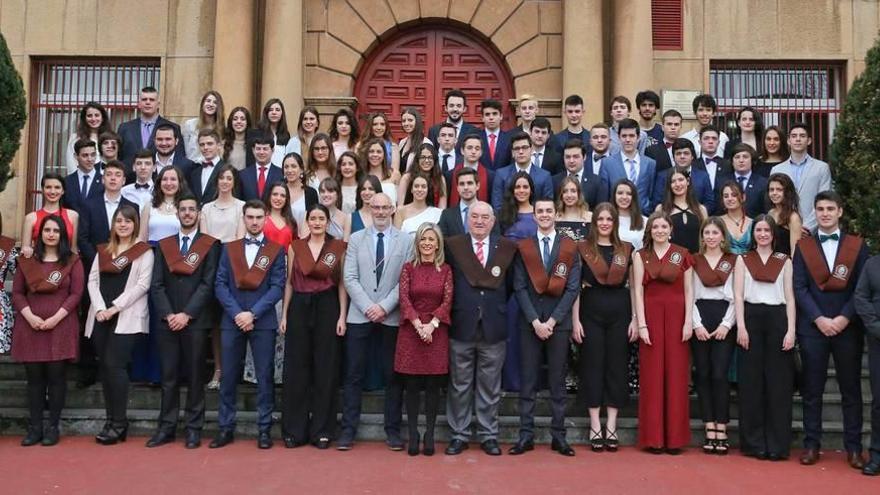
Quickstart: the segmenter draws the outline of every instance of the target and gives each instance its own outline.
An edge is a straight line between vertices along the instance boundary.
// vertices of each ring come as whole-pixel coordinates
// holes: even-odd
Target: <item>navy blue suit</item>
[[[89,178],[90,184],[87,197],[83,198],[81,192],[82,183],[79,180],[79,176],[76,171],[66,176],[64,183],[65,191],[61,200],[63,207],[79,212],[84,208],[85,201],[89,199],[102,196],[104,191],[102,180],[102,173],[97,163]]]
[[[256,290],[237,289],[229,257],[228,249],[225,245],[218,265],[215,286],[215,295],[223,310],[221,321],[222,375],[218,419],[220,430],[235,431],[236,403],[236,387],[242,371],[246,347],[249,342],[253,353],[257,386],[257,423],[260,432],[268,432],[271,428],[274,405],[274,353],[275,337],[278,327],[275,305],[283,296],[286,277],[286,255],[283,251],[276,257],[263,280]],[[247,332],[240,331],[233,318],[242,311],[250,311],[254,316],[254,329]]]
[[[492,184],[491,203],[496,212],[500,211],[505,192],[509,186],[512,178],[517,173],[517,165],[513,163],[496,171]],[[552,177],[549,172],[541,168],[532,165],[529,173],[534,183],[535,191],[535,200],[542,199],[554,199]]]
[[[488,135],[484,129],[479,132],[482,144],[482,155],[479,162],[490,170],[495,170],[504,167],[512,161],[512,155],[510,137],[508,133],[499,129],[498,135],[496,139],[496,144],[494,160],[490,158]]]
[[[198,200],[199,204],[203,204],[212,201],[216,199],[217,193],[216,183],[219,170],[223,163],[220,159],[214,167],[207,184],[206,188],[202,191],[202,182],[201,180],[203,168],[202,164],[196,164],[187,178],[191,192],[195,195]]]
[[[655,187],[656,165],[654,160],[641,153],[639,159],[639,174],[636,182],[636,186],[638,190],[640,205],[644,213],[650,211],[651,203]],[[600,176],[602,180],[605,191],[606,197],[610,198],[612,194],[612,189],[617,182],[628,177],[628,173],[623,161],[622,154],[618,153],[611,153],[602,160],[602,164],[600,170]]]
[[[766,213],[768,209],[766,198],[768,183],[768,179],[753,171],[750,176],[744,187],[746,215],[754,219],[757,215]],[[718,201],[717,212],[714,214],[723,214],[723,204],[721,200],[721,189],[726,182],[731,181],[737,181],[737,174],[731,173],[716,177],[716,189]]]
[[[655,169],[658,174],[663,171],[673,167],[674,163],[664,143],[662,143],[652,145],[646,148],[645,153],[647,156],[655,160],[656,165]]]
[[[239,172],[239,176],[241,187],[241,200],[246,201],[253,199],[262,199],[258,193],[258,167],[256,166],[249,166]],[[277,182],[283,182],[283,174],[281,168],[273,165],[268,167],[266,174],[266,188]]]
[[[185,147],[183,138],[179,127],[176,123],[159,116],[151,130],[151,134],[147,143],[143,143],[141,133],[141,120],[139,117],[129,121],[121,123],[117,130],[117,134],[122,138],[122,147],[119,151],[119,158],[130,170],[133,164],[134,156],[139,150],[145,148],[156,152],[154,141],[156,128],[162,125],[169,125],[174,128],[174,132],[178,142],[174,153],[185,156]]]
[[[198,165],[194,162],[186,157],[185,153],[179,153],[175,151],[172,161],[172,165],[180,170],[182,175],[187,183],[188,189],[190,185],[190,176],[194,169],[198,168]],[[157,169],[161,171],[161,168]]]
[[[456,137],[456,144],[455,148],[457,152],[460,152],[463,138],[470,134],[480,134],[480,129],[473,125],[466,122],[462,122],[460,131]],[[440,149],[437,140],[439,133],[440,125],[446,121],[444,121],[434,125],[429,129],[428,137],[436,149]]]
[[[713,197],[714,201],[711,210],[707,205],[707,211],[709,215],[720,215],[725,213],[722,198],[722,189],[726,181],[730,179],[733,173],[733,169],[729,161],[716,157],[715,166],[716,164],[716,172],[714,184],[712,185]],[[708,170],[705,166],[704,158],[699,158],[696,163],[701,165],[708,175]],[[711,183],[711,175],[710,177],[710,185]]]
[[[706,207],[707,212],[713,212],[716,206],[716,199],[708,172],[703,168],[699,162],[695,162],[691,167],[691,174],[690,179],[693,192],[699,203]],[[671,169],[667,169],[657,174],[655,181],[654,189],[650,207],[650,209],[644,211],[653,211],[657,205],[662,203],[666,192],[666,182]]]
[[[77,244],[85,266],[90,268],[96,254],[96,246],[109,241],[110,227],[106,215],[103,192],[97,196],[90,196],[83,204],[79,212],[79,222],[77,234]],[[119,207],[126,205],[132,206],[139,213],[139,208],[137,204],[125,198],[120,196]]]
[[[800,241],[795,251],[793,262],[793,283],[797,307],[797,335],[803,367],[803,384],[801,391],[803,398],[804,448],[821,448],[822,423],[822,402],[829,360],[829,356],[833,356],[837,379],[842,399],[844,431],[844,446],[848,452],[862,452],[861,436],[863,419],[861,385],[861,364],[864,341],[864,331],[863,326],[855,311],[854,300],[854,291],[868,256],[867,247],[863,242],[845,289],[841,291],[822,291],[811,276],[802,253],[802,244],[809,242],[816,243],[824,261],[824,255],[819,238],[815,236]],[[849,319],[849,325],[842,332],[830,337],[820,332],[814,321],[821,316],[831,318],[843,316]],[[846,238],[847,234],[841,232],[838,249]]]
[[[602,182],[599,176],[593,174],[591,168],[588,168],[586,163],[581,173],[581,188],[584,199],[588,204],[591,210],[595,208],[600,202],[608,201],[608,192],[607,188],[602,187]],[[569,174],[567,170],[553,176],[553,190],[558,200],[559,192],[559,187],[563,179]]]

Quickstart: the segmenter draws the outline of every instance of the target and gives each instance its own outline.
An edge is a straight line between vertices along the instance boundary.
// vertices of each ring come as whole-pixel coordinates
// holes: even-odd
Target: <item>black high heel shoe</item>
[[[594,452],[602,452],[605,448],[605,439],[602,432],[601,427],[599,431],[590,429],[590,434],[589,439],[591,450]]]
[[[419,435],[420,434],[416,433],[409,436],[408,451],[408,456],[417,456],[419,453]]]
[[[427,432],[422,439],[423,443],[423,451],[422,451],[425,456],[430,456],[434,455],[435,451],[434,436],[433,432]]]
[[[727,455],[729,450],[729,441],[726,429],[724,430],[716,429],[716,439],[714,443],[714,453],[718,455]],[[722,439],[720,435],[725,435]]]
[[[117,427],[110,425],[105,433],[103,431],[95,437],[96,443],[103,445],[113,445],[121,442],[125,442],[127,438],[127,434],[128,426]]]
[[[717,447],[717,442],[716,438],[710,438],[710,434],[715,436],[718,430],[711,428],[705,428],[705,439],[704,443],[702,447],[703,453],[708,454],[715,454]]]
[[[619,442],[618,435],[616,430],[612,431],[606,429],[605,442],[605,447],[608,452],[617,452],[619,446]]]

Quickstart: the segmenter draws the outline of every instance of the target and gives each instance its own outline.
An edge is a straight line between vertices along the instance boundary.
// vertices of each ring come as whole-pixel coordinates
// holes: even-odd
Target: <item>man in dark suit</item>
[[[722,185],[731,180],[737,182],[745,195],[745,208],[747,217],[753,218],[768,211],[766,198],[768,187],[768,179],[752,171],[752,164],[757,161],[757,154],[749,145],[740,143],[732,146],[732,163],[733,173],[725,175],[719,178]]]
[[[193,194],[184,194],[177,203],[177,215],[181,225],[179,234],[160,240],[156,255],[150,293],[159,320],[156,325],[158,330],[157,338],[162,372],[162,398],[157,432],[146,443],[147,447],[156,447],[174,441],[179,414],[180,382],[185,380],[188,386],[186,405],[186,448],[192,449],[200,446],[205,414],[205,374],[207,337],[218,321],[214,298],[214,282],[221,245],[216,239],[198,231],[199,203]]]
[[[462,91],[455,89],[446,93],[444,101],[444,108],[447,115],[445,122],[452,124],[456,129],[456,150],[460,149],[461,139],[468,134],[479,131],[476,127],[464,121],[463,116],[467,109],[466,96]],[[436,148],[438,143],[437,139],[441,122],[432,126],[429,130],[428,137]]]
[[[610,150],[611,140],[610,136],[611,128],[606,124],[601,122],[593,125],[590,130],[589,137],[589,144],[585,143],[585,152],[586,160],[585,167],[589,168],[595,176],[600,176],[602,161],[610,154]]]
[[[174,135],[177,139],[176,152],[181,155],[185,155],[185,151],[182,137],[179,126],[175,123],[164,118],[159,115],[160,102],[157,88],[148,86],[141,89],[137,106],[139,111],[139,117],[121,124],[116,132],[122,139],[122,148],[119,154],[119,158],[129,169],[132,165],[135,153],[140,149],[145,148],[156,150],[154,139],[157,128],[162,125],[170,125],[174,131]]]
[[[79,139],[74,145],[74,150],[77,162],[77,170],[65,177],[65,191],[62,197],[62,206],[80,212],[84,207],[85,201],[91,198],[100,197],[103,193],[101,170],[95,166],[97,153],[96,144],[89,139]]]
[[[537,117],[532,123],[530,133],[532,140],[532,159],[533,165],[545,170],[552,175],[560,173],[564,170],[561,153],[552,148],[548,144],[552,137],[552,129],[549,120],[543,117]]]
[[[121,190],[125,182],[125,173],[124,164],[116,159],[106,163],[102,179],[102,194],[89,197],[83,204],[79,212],[80,217],[77,235],[77,244],[85,266],[90,267],[96,256],[96,246],[108,242],[111,228],[111,221],[114,213],[120,206],[129,205],[139,212],[138,205],[122,196]]]
[[[467,220],[469,211],[477,202],[481,201],[478,196],[478,191],[482,189],[481,182],[477,170],[470,168],[464,168],[456,171],[456,196],[459,200],[444,209],[438,222],[438,226],[445,237],[466,234],[468,226]],[[463,145],[466,149],[470,142],[479,143],[470,139]],[[498,232],[498,226],[495,222],[493,233]]]
[[[503,106],[496,100],[488,99],[481,102],[481,111],[484,130],[480,133],[482,154],[479,162],[492,171],[510,164],[511,154],[509,136],[500,127],[503,116]],[[467,136],[461,136],[462,147]]]
[[[179,138],[176,136],[172,127],[166,124],[162,124],[157,127],[154,136],[156,154],[155,159],[157,167],[159,171],[168,166],[176,166],[180,171],[187,181],[196,165],[196,164],[187,158],[184,152],[178,151]]]
[[[860,237],[842,232],[839,224],[843,213],[841,196],[831,190],[818,193],[813,203],[819,230],[813,235],[798,242],[793,259],[793,283],[797,306],[797,337],[802,361],[803,381],[801,392],[803,398],[804,452],[800,459],[802,465],[812,465],[818,461],[821,447],[823,395],[827,376],[829,357],[833,356],[838,386],[842,397],[844,447],[847,452],[847,462],[852,468],[861,470],[864,466],[862,455],[863,404],[861,389],[861,367],[864,339],[864,328],[855,311],[853,294],[868,256],[868,248]]]
[[[519,402],[520,422],[519,440],[508,452],[512,455],[519,455],[534,449],[534,421],[535,399],[542,367],[542,357],[546,350],[552,415],[551,424],[551,449],[565,456],[574,456],[575,452],[566,440],[565,412],[566,396],[565,380],[569,345],[572,329],[571,308],[580,291],[580,259],[574,241],[555,232],[556,212],[553,199],[535,200],[534,215],[538,227],[537,236],[521,240],[518,245],[519,255],[514,274],[514,290],[521,309],[519,322],[521,350],[520,368],[522,379]]]
[[[880,255],[875,255],[868,260],[860,277],[854,293],[854,303],[855,309],[861,318],[867,334],[868,358],[869,375],[872,400],[870,417],[871,423],[871,435],[869,447],[869,459],[862,471],[863,475],[874,476],[880,475]]]
[[[648,211],[653,211],[657,205],[662,203],[666,193],[668,176],[674,168],[681,168],[687,170],[690,175],[690,180],[693,193],[698,201],[706,207],[707,211],[715,211],[716,200],[708,174],[701,160],[696,158],[696,154],[691,141],[680,137],[674,142],[672,148],[675,167],[656,174],[655,182],[651,204]]]
[[[663,139],[661,142],[647,147],[645,153],[646,155],[655,160],[657,173],[670,169],[674,164],[672,153],[672,145],[679,136],[683,119],[681,113],[674,109],[665,111],[662,118]]]
[[[511,138],[511,148],[513,153],[514,163],[497,170],[492,185],[491,202],[496,212],[500,211],[506,189],[508,188],[513,177],[518,171],[527,172],[532,178],[535,190],[534,195],[536,199],[553,199],[552,177],[549,172],[533,164],[532,159],[532,140],[528,133],[517,131]]]
[[[475,134],[465,136],[462,142],[461,152],[462,160],[458,163],[452,171],[445,175],[446,183],[450,190],[448,206],[455,206],[459,201],[460,197],[456,186],[458,181],[457,174],[466,169],[473,169],[477,174],[477,183],[478,187],[476,199],[483,201],[489,202],[490,199],[495,172],[481,163],[480,159],[484,152],[483,144],[479,135]]]
[[[198,139],[198,146],[203,159],[201,164],[193,169],[188,179],[191,190],[201,205],[216,199],[217,193],[216,185],[218,172],[223,163],[222,159],[218,156],[220,141],[218,133],[212,127],[199,130]]]
[[[262,134],[255,137],[252,142],[252,149],[256,162],[254,166],[247,167],[239,173],[241,185],[242,200],[258,199],[262,198],[265,187],[283,180],[283,175],[281,169],[271,163],[274,142],[271,137]]]
[[[489,455],[502,455],[497,439],[499,431],[498,410],[501,397],[501,373],[506,353],[506,306],[510,291],[511,268],[516,252],[516,244],[493,231],[495,222],[494,212],[488,203],[477,201],[471,205],[467,215],[468,235],[458,235],[448,238],[446,248],[446,261],[453,267],[454,291],[450,331],[450,380],[447,395],[447,418],[451,431],[452,439],[446,450],[446,455],[456,455],[468,448],[473,414],[476,410],[477,430],[482,450]],[[462,173],[460,179],[467,178]]]
[[[700,143],[701,145],[700,156],[697,160],[706,171],[709,176],[715,202],[713,209],[706,208],[710,215],[716,215],[724,213],[724,207],[720,200],[724,177],[732,175],[733,171],[731,163],[718,154],[719,131],[714,125],[709,125],[702,128],[700,132]]]
[[[462,156],[460,151],[456,146],[456,127],[450,123],[444,122],[439,125],[437,141],[437,155],[441,171],[447,179],[447,184],[451,177],[451,173],[454,168],[462,162]]]
[[[257,384],[257,406],[258,448],[269,449],[273,443],[271,437],[272,415],[275,403],[273,375],[275,336],[279,327],[274,306],[283,296],[286,277],[284,248],[266,239],[263,230],[267,215],[266,207],[260,200],[248,200],[243,209],[246,234],[245,238],[224,245],[216,276],[215,294],[223,310],[220,326],[221,338],[222,367],[218,416],[219,432],[208,447],[213,448],[224,447],[234,440],[237,401],[236,390],[243,368],[245,353],[248,343],[252,351]]]
[[[584,200],[587,202],[591,210],[595,208],[595,206],[604,201],[608,201],[607,191],[602,187],[602,183],[599,177],[593,174],[592,170],[585,168],[583,143],[578,139],[572,139],[566,143],[563,151],[565,172],[553,176],[553,189],[558,197],[561,181],[567,176],[571,176],[580,183]]]

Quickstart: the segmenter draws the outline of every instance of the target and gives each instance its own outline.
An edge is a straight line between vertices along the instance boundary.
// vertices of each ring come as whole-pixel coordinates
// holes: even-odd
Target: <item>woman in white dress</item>
[[[638,190],[632,182],[623,178],[615,184],[612,193],[612,200],[618,211],[619,221],[619,227],[618,234],[621,240],[629,243],[633,245],[634,250],[640,250],[643,246],[643,241],[646,218],[642,214],[640,210],[638,195]]]
[[[326,233],[333,236],[336,239],[342,240],[344,236],[344,230],[345,220],[347,215],[340,209],[342,203],[342,199],[338,182],[332,178],[327,178],[321,181],[318,189],[319,199],[319,203],[327,208],[330,214],[329,215],[326,229]]]
[[[341,154],[337,161],[337,170],[335,178],[341,189],[341,210],[347,214],[351,214],[356,208],[356,195],[357,187],[364,174],[359,157],[353,152],[348,151]]]
[[[76,131],[70,135],[67,145],[65,157],[65,163],[67,174],[75,172],[78,166],[74,150],[74,146],[77,140],[82,139],[89,139],[96,144],[98,153],[97,162],[106,162],[101,154],[101,150],[98,146],[99,138],[102,133],[112,131],[107,111],[100,103],[92,102],[88,102],[82,108],[79,114]]]
[[[316,108],[311,106],[305,106],[300,112],[297,123],[296,129],[300,150],[304,150],[308,149],[320,126],[320,119],[319,114]],[[300,155],[304,154],[300,151]]]
[[[362,152],[362,161],[365,165],[365,171],[367,175],[372,175],[378,178],[382,185],[382,192],[390,197],[392,204],[397,204],[397,194],[396,185],[399,180],[399,174],[397,174],[396,180],[392,171],[387,162],[385,150],[383,142],[378,139],[371,139],[364,144]]]
[[[422,223],[426,222],[437,223],[443,210],[434,206],[434,197],[432,187],[427,176],[417,173],[414,177],[407,192],[404,206],[398,208],[394,221],[396,227],[407,234],[414,234]]]
[[[308,158],[305,163],[306,167],[306,183],[311,187],[317,190],[320,184],[324,179],[336,177],[336,159],[330,137],[326,134],[322,133],[318,133],[313,138],[310,144]]]
[[[295,238],[305,238],[308,234],[308,227],[305,218],[305,213],[310,206],[318,202],[318,192],[313,188],[304,184],[303,177],[304,179],[305,170],[302,157],[296,153],[290,153],[284,157],[282,165],[282,170],[290,201],[290,206],[292,217],[295,223],[294,230]]]
[[[231,112],[226,122],[226,127],[224,133],[225,137],[223,147],[223,161],[231,165],[238,171],[243,170],[247,164],[247,133],[253,129],[253,123],[251,115],[247,108],[243,107],[235,107]]]
[[[225,117],[223,100],[220,94],[216,91],[210,90],[203,95],[200,104],[199,117],[186,120],[181,129],[183,139],[187,158],[197,163],[199,163],[203,161],[198,144],[198,134],[201,129],[212,128],[216,130],[220,136],[222,142],[224,138],[224,123]]]
[[[329,133],[330,139],[333,141],[334,155],[339,158],[344,152],[354,151],[359,140],[360,136],[359,127],[354,113],[349,108],[340,108],[333,117]]]

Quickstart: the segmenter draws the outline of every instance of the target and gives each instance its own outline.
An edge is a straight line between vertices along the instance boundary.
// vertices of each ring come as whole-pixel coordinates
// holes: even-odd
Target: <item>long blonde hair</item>
[[[445,261],[443,235],[437,225],[431,222],[423,222],[418,228],[414,237],[414,243],[412,257],[412,263],[415,267],[422,263],[421,255],[418,248],[419,243],[424,234],[428,231],[433,231],[437,237],[438,246],[433,263],[438,271]]]

